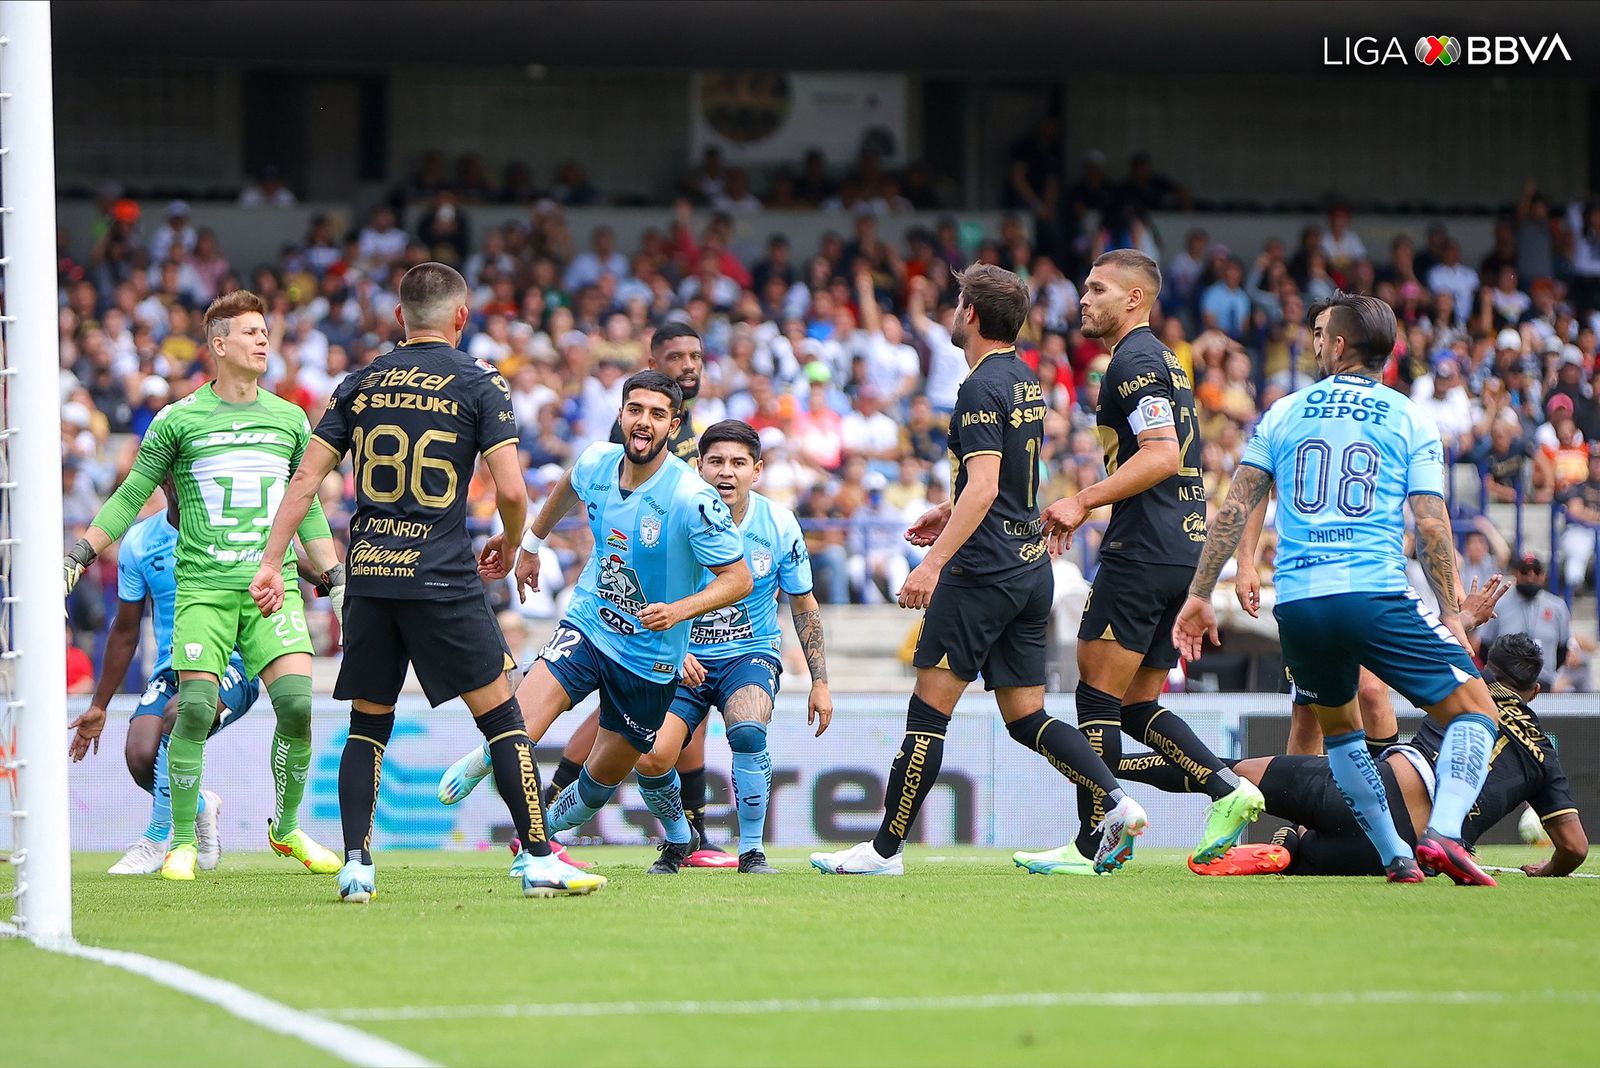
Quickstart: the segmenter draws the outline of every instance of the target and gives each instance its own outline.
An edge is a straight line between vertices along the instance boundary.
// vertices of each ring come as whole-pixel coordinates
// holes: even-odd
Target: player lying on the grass
[[[752,490],[762,471],[760,438],[747,423],[727,419],[708,428],[699,439],[699,473],[718,493],[742,535],[755,588],[737,604],[705,614],[691,623],[689,651],[675,697],[650,753],[640,759],[636,775],[652,812],[662,820],[669,845],[649,871],[658,874],[677,872],[680,848],[689,842],[692,830],[678,795],[678,773],[673,768],[686,741],[703,723],[713,705],[724,715],[732,758],[733,787],[739,828],[738,869],[743,874],[777,874],[764,855],[763,836],[771,784],[767,734],[782,669],[777,603],[780,593],[789,596],[795,626],[813,682],[806,707],[819,737],[832,721],[833,705],[828,686],[820,608],[813,592],[809,556],[798,521],[791,511]],[[665,790],[647,790],[647,783],[668,779]]]
[[[962,349],[971,372],[960,387],[951,421],[949,448],[953,463],[952,502],[929,510],[906,533],[907,540],[929,549],[898,594],[901,607],[925,612],[913,661],[918,675],[908,705],[906,734],[892,764],[885,795],[885,813],[875,838],[842,851],[811,853],[811,864],[824,874],[893,876],[905,873],[901,849],[938,775],[951,714],[966,688],[981,675],[1014,741],[1040,754],[1061,774],[1085,789],[1105,813],[1094,866],[1108,871],[1125,863],[1148,820],[1143,809],[1124,792],[1081,732],[1044,712],[1045,646],[1054,586],[1036,497],[1046,406],[1038,379],[1017,356],[1016,339],[1032,302],[1027,287],[1015,273],[976,263],[957,275],[959,294],[951,330],[952,343]]]
[[[1426,871],[1444,871],[1460,884],[1495,885],[1460,841],[1463,822],[1484,784],[1499,711],[1470,656],[1460,614],[1454,547],[1443,497],[1443,452],[1436,427],[1408,398],[1377,379],[1393,350],[1397,326],[1393,311],[1379,299],[1340,292],[1312,307],[1313,345],[1323,379],[1278,401],[1264,414],[1248,444],[1226,501],[1211,524],[1189,597],[1174,627],[1173,639],[1189,661],[1200,658],[1206,637],[1219,642],[1211,596],[1223,563],[1234,553],[1252,513],[1276,482],[1280,489],[1276,615],[1285,662],[1298,694],[1312,706],[1326,738],[1329,763],[1340,790],[1383,858],[1391,881],[1420,883]],[[1362,729],[1356,694],[1362,665],[1444,725],[1441,763],[1446,769],[1425,831],[1414,849],[1396,832]],[[1415,518],[1419,561],[1441,606],[1437,616],[1409,588],[1403,550],[1404,510],[1408,503]]]
[[[1484,787],[1462,827],[1462,839],[1469,847],[1501,820],[1527,802],[1549,833],[1555,850],[1547,860],[1521,868],[1530,877],[1568,876],[1586,860],[1588,843],[1560,756],[1530,705],[1538,693],[1543,650],[1527,634],[1501,636],[1490,649],[1485,663],[1496,681],[1489,686],[1500,711],[1501,737],[1494,749]],[[1272,844],[1240,846],[1210,865],[1190,865],[1200,875],[1383,875],[1384,863],[1340,796],[1326,757],[1297,755],[1247,759],[1234,764],[1237,773],[1259,784],[1266,798],[1268,813],[1295,825],[1279,831]],[[1430,819],[1443,734],[1435,720],[1425,719],[1409,743],[1390,747],[1377,764],[1396,832],[1408,842],[1416,843]],[[1183,771],[1148,753],[1122,772],[1124,777],[1169,790],[1183,790],[1193,785]]]
[[[338,789],[346,855],[337,880],[342,901],[365,904],[377,893],[371,834],[385,748],[393,732],[395,703],[410,666],[433,706],[461,696],[484,738],[489,763],[521,844],[516,865],[525,897],[549,897],[588,893],[606,883],[555,858],[546,839],[532,743],[506,673],[514,664],[486,599],[466,526],[469,484],[481,454],[493,479],[497,511],[506,530],[519,531],[526,517],[526,490],[515,446],[517,434],[508,385],[493,368],[457,348],[469,314],[469,291],[458,271],[433,261],[411,268],[400,281],[397,317],[407,340],[339,384],[317,428],[303,464],[288,487],[251,590],[262,614],[273,613],[284,595],[278,563],[292,530],[347,450],[353,454],[357,505],[351,520],[351,587],[345,623],[345,651],[333,696],[351,702],[351,726],[341,758]]]
[[[173,819],[172,845],[160,869],[165,879],[192,880],[197,863],[196,830],[205,743],[215,721],[222,680],[236,645],[247,673],[264,681],[277,721],[270,752],[277,811],[267,830],[270,848],[321,874],[338,870],[338,858],[309,837],[297,824],[311,760],[311,645],[292,559],[283,564],[291,588],[281,607],[268,618],[253,607],[248,588],[266,540],[272,513],[303,456],[311,431],[304,411],[258,386],[269,360],[264,301],[255,294],[241,289],[215,299],[204,314],[205,341],[216,364],[216,380],[159,411],[141,443],[132,469],[63,562],[68,593],[94,558],[126,532],[156,488],[171,474],[182,519],[177,538],[177,581],[172,640],[172,667],[177,671],[179,712],[167,748]],[[320,504],[314,503],[297,532],[337,610],[342,602],[344,578]]]
[[[1096,258],[1080,302],[1083,334],[1101,341],[1111,354],[1096,407],[1096,429],[1103,443],[1107,477],[1047,507],[1041,517],[1052,553],[1063,551],[1092,512],[1108,504],[1113,508],[1101,545],[1100,560],[1078,630],[1077,661],[1081,677],[1075,695],[1078,725],[1098,755],[1111,767],[1117,766],[1124,731],[1192,770],[1213,800],[1193,855],[1204,862],[1226,851],[1261,811],[1259,791],[1233,774],[1183,719],[1159,703],[1171,669],[1179,662],[1170,629],[1185,599],[1204,540],[1205,492],[1192,381],[1177,358],[1154,334],[1148,321],[1161,289],[1160,266],[1139,251],[1120,248]],[[1091,790],[1077,790],[1079,830],[1073,845],[1042,853],[1017,853],[1013,860],[1033,871],[1093,875],[1103,867],[1089,861],[1103,845],[1098,829],[1103,813]]]
[[[577,779],[565,788],[550,807],[547,823],[551,834],[592,820],[653,745],[675,696],[693,620],[741,601],[754,588],[741,535],[724,501],[687,464],[664,450],[680,419],[682,398],[678,384],[658,371],[642,371],[625,381],[620,419],[625,442],[591,444],[562,477],[524,537],[514,568],[520,597],[539,586],[539,549],[558,521],[581,502],[585,507],[595,546],[564,617],[519,686],[518,697],[529,713],[529,733],[536,742],[558,716],[593,693],[599,693],[600,717],[595,742]],[[490,770],[482,746],[456,760],[439,782],[439,798],[446,804],[458,803]],[[513,551],[514,528],[490,540],[479,560],[486,573],[498,574]],[[655,812],[668,810],[672,774],[640,779],[646,802]],[[687,843],[664,843],[661,856],[679,863],[696,849],[697,835],[691,830]]]

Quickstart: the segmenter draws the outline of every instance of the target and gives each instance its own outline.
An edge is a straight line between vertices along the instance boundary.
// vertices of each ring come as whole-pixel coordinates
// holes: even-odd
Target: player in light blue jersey
[[[92,748],[96,753],[108,706],[126,676],[138,644],[147,600],[153,607],[155,658],[144,693],[129,720],[124,759],[137,786],[152,794],[152,810],[145,832],[109,870],[109,874],[149,874],[160,871],[172,826],[171,799],[166,766],[167,741],[177,716],[178,677],[172,666],[172,633],[176,599],[175,559],[179,514],[170,479],[164,486],[168,508],[137,523],[125,534],[118,556],[118,609],[107,639],[103,668],[89,709],[69,726],[77,730],[69,746],[73,760],[81,760]],[[236,651],[222,676],[217,719],[212,728],[212,735],[244,715],[259,696],[260,681],[246,676],[242,660]],[[196,818],[198,865],[213,870],[220,862],[220,798],[210,790],[202,790]]]
[[[566,787],[548,810],[549,833],[582,825],[594,816],[653,745],[671,704],[688,647],[691,620],[737,603],[753,589],[742,538],[726,505],[690,466],[663,451],[679,422],[683,398],[677,383],[659,372],[644,370],[625,382],[620,417],[625,442],[592,444],[561,479],[525,537],[515,567],[519,592],[539,586],[538,550],[557,522],[579,503],[584,505],[595,545],[565,616],[517,690],[531,738],[538,741],[557,716],[598,690],[600,718],[595,743],[577,780]],[[490,771],[482,746],[455,762],[440,781],[439,798],[448,805],[460,801]],[[680,862],[698,846],[693,835],[687,844],[669,843],[662,852]],[[647,790],[668,785],[664,779],[644,784]],[[499,561],[486,558],[482,566],[495,570]]]
[[[1174,639],[1188,660],[1199,658],[1205,637],[1219,641],[1211,597],[1221,566],[1233,554],[1252,512],[1275,484],[1279,490],[1275,615],[1279,623],[1283,654],[1299,700],[1309,703],[1319,721],[1336,784],[1385,864],[1390,882],[1421,882],[1424,873],[1443,872],[1462,885],[1495,885],[1462,843],[1462,825],[1485,780],[1497,732],[1498,709],[1470,656],[1459,604],[1453,542],[1443,495],[1443,457],[1437,429],[1407,398],[1376,380],[1393,349],[1397,323],[1390,307],[1376,298],[1338,293],[1310,311],[1321,382],[1281,399],[1268,410],[1248,444],[1227,501],[1213,521],[1188,600],[1174,628]],[[1445,725],[1432,816],[1413,853],[1404,818],[1397,827],[1367,746],[1357,701],[1358,673],[1362,665]],[[1415,521],[1418,557],[1441,608],[1436,616],[1407,584],[1403,551],[1404,506],[1409,502]]]
[[[789,596],[793,618],[812,680],[807,716],[819,737],[831,722],[833,707],[827,679],[820,608],[814,595],[809,557],[797,519],[791,511],[752,491],[762,469],[760,438],[747,423],[727,419],[708,428],[699,440],[699,471],[728,507],[742,537],[755,588],[743,600],[693,620],[682,680],[651,752],[640,759],[637,772],[644,797],[665,828],[668,843],[686,843],[691,837],[690,822],[684,813],[675,765],[683,748],[715,705],[726,721],[739,832],[738,871],[748,874],[777,874],[765,857],[762,841],[771,783],[767,736],[782,667],[777,604],[780,593]],[[673,850],[665,850],[649,872],[668,875],[677,871]],[[665,781],[665,788],[646,785]]]

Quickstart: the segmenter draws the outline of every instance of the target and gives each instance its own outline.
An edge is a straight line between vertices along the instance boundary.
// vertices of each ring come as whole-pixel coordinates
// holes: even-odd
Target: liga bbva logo
[[[1477,36],[1425,35],[1417,38],[1409,50],[1399,37],[1390,37],[1386,43],[1376,36],[1323,38],[1323,66],[1381,66],[1391,64],[1409,66],[1414,62],[1425,67],[1534,65],[1553,62],[1572,63],[1573,57],[1559,34],[1534,38],[1507,35]]]

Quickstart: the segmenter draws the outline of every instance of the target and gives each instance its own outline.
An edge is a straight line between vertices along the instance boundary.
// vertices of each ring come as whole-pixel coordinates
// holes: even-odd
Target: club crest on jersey
[[[640,527],[641,544],[645,547],[653,547],[658,544],[661,533],[661,524],[659,519],[652,515],[647,515],[641,518]]]
[[[186,658],[192,661],[199,659],[203,652],[203,647],[202,643],[191,642],[186,644],[184,648]]]
[[[751,556],[751,568],[756,577],[765,577],[770,573],[772,566],[772,554],[764,549],[753,552]]]
[[[629,540],[627,534],[616,528],[610,528],[606,541],[608,547],[619,549],[626,551],[629,546]]]

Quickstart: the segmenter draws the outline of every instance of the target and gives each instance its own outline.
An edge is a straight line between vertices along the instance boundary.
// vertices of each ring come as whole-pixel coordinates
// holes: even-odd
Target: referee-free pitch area
[[[270,855],[236,853],[190,886],[103,874],[113,855],[75,857],[75,927],[79,942],[169,959],[319,1017],[341,1021],[443,1065],[917,1065],[1015,1064],[1332,1065],[1593,1064],[1600,1037],[1600,882],[1503,876],[1500,890],[1458,889],[1439,879],[1411,888],[1369,879],[1195,878],[1175,851],[1145,851],[1127,871],[1101,879],[1027,876],[1003,852],[913,848],[904,879],[821,877],[798,851],[774,851],[780,877],[742,877],[728,870],[690,870],[675,878],[643,875],[653,850],[580,849],[612,882],[590,898],[524,901],[502,854],[379,853],[380,898],[367,908],[337,903],[332,878],[309,875]],[[329,1064],[334,1056],[122,971],[0,939],[0,1035],[6,1064]],[[1537,858],[1532,848],[1486,849],[1490,863],[1520,864]]]

